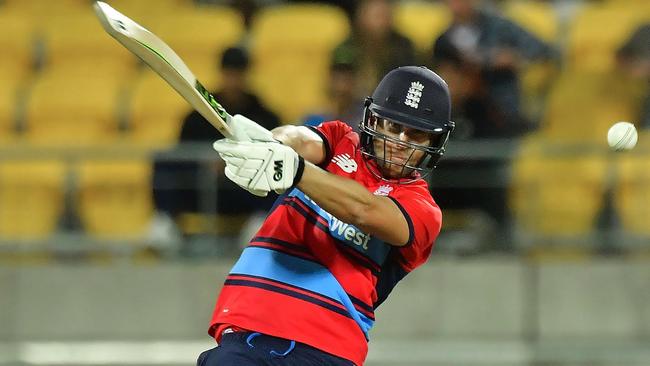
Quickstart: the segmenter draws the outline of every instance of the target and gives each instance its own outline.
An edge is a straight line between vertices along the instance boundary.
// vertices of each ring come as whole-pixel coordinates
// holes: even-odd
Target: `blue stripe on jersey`
[[[357,263],[368,269],[375,277],[379,277],[380,266],[364,255],[351,248],[345,243],[339,240],[335,240],[335,243],[340,246],[343,251],[354,259],[356,263]],[[328,226],[322,223],[313,215],[317,215],[304,208],[298,203],[299,199],[294,197],[284,199],[283,204],[293,208],[296,212],[305,218],[309,222],[313,224],[317,228],[323,231],[324,233],[329,234],[329,230]]]
[[[269,248],[247,247],[242,253],[239,259],[230,272],[231,275],[249,275],[268,279],[317,293],[343,305],[353,319],[359,326],[368,340],[368,332],[373,325],[373,321],[355,309],[351,300],[343,288],[329,270],[320,264],[283,253]]]
[[[297,298],[314,304],[325,308],[346,317],[351,318],[350,314],[346,311],[335,306],[327,302],[305,294],[285,288],[266,283],[262,283],[254,281],[239,279],[227,279],[224,285],[235,286],[240,286],[253,287],[275,292]]]
[[[313,256],[309,250],[304,245],[300,245],[294,244],[275,238],[267,237],[263,237],[257,236],[252,239],[247,246],[254,247],[258,247],[267,248],[269,247],[259,243],[267,243],[274,244],[282,248],[272,248],[275,250],[304,259],[304,260],[316,262],[316,263],[321,264]]]
[[[371,260],[379,266],[383,264],[391,248],[391,246],[376,238],[372,238],[370,235],[365,233],[355,226],[339,220],[334,216],[324,210],[300,190],[294,189],[289,193],[288,197],[296,197],[315,213],[329,223],[328,231],[330,235],[347,246],[355,250]]]

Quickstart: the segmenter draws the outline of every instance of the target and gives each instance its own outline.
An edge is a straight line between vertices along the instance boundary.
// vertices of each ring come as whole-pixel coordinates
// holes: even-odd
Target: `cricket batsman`
[[[299,366],[323,365],[334,366],[363,365],[368,349],[369,332],[375,321],[374,312],[400,280],[427,260],[441,227],[442,214],[422,177],[431,172],[442,155],[454,125],[450,120],[450,98],[447,83],[426,67],[407,66],[392,70],[385,76],[365,103],[365,114],[358,134],[342,121],[325,122],[316,127],[285,126],[269,131],[242,116],[235,116],[234,127],[238,136],[246,135],[250,141],[218,140],[213,146],[226,163],[225,173],[229,179],[253,194],[265,197],[271,190],[281,194],[265,221],[231,270],[218,297],[209,330],[219,345],[199,355],[198,366],[294,365]]]

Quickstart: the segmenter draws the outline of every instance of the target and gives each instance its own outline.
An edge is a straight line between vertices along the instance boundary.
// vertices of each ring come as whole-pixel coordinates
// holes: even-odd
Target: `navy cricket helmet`
[[[379,168],[389,165],[401,166],[401,178],[412,176],[417,179],[423,177],[434,169],[437,162],[444,153],[450,134],[454,128],[454,124],[451,120],[451,104],[449,91],[446,82],[432,70],[422,66],[404,66],[392,70],[381,80],[371,97],[366,98],[364,118],[360,125],[361,150],[364,155],[375,160]],[[411,152],[406,160],[392,160],[387,154],[387,142]],[[411,141],[407,138],[400,138],[402,130],[414,131],[427,137],[421,141]],[[425,152],[418,161],[410,161],[415,151]],[[381,171],[371,170],[382,179],[387,179]],[[391,130],[398,133],[387,133],[387,124],[391,126]]]

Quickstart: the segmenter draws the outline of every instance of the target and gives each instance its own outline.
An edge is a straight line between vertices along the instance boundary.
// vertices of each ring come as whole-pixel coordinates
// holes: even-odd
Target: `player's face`
[[[414,170],[405,166],[416,167],[423,157],[425,152],[414,148],[412,145],[429,146],[431,139],[431,135],[426,132],[404,126],[386,119],[379,118],[375,116],[370,116],[370,124],[374,126],[376,131],[387,136],[389,138],[376,138],[373,140],[375,153],[377,157],[377,163],[381,169],[385,178],[394,179],[410,175]]]

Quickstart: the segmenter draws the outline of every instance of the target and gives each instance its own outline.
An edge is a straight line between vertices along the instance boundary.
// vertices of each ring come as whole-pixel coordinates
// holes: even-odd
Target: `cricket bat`
[[[158,74],[171,86],[197,111],[227,138],[238,140],[231,129],[232,117],[196,78],[184,62],[164,41],[148,30],[102,1],[95,1],[94,6],[95,12],[106,32],[139,58]]]

